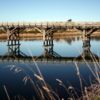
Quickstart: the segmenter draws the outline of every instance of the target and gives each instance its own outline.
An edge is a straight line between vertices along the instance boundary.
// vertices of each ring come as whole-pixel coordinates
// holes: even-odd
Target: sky
[[[0,0],[0,22],[29,22],[36,21],[34,22],[41,21],[65,21],[69,19],[71,19],[75,21],[100,21],[100,0]]]

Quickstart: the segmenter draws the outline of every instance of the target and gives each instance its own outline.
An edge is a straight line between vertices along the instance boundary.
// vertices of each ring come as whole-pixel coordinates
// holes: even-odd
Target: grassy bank
[[[77,31],[66,31],[64,32],[57,32],[53,34],[54,37],[52,38],[57,39],[61,39],[62,38],[63,39],[64,38],[76,36],[82,36],[82,33],[81,33]],[[37,32],[33,33],[32,32],[26,33],[28,32],[24,33],[20,33],[20,38],[23,39],[42,39],[43,38],[43,34],[41,33],[35,33]],[[1,33],[0,34],[0,39],[7,39],[7,34],[3,32]],[[100,36],[100,32],[96,32],[91,35],[96,37],[97,35],[97,37]]]

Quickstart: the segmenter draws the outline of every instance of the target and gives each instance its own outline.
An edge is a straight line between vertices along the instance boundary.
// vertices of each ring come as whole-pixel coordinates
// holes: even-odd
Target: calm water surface
[[[7,100],[7,95],[5,91],[5,86],[12,100],[17,96],[22,96],[26,98],[26,100],[32,100],[32,99],[35,94],[33,87],[32,89],[32,85],[28,80],[25,84],[25,79],[24,81],[25,76],[29,75],[32,79],[34,82],[38,84],[39,80],[38,81],[34,75],[34,74],[38,74],[38,72],[36,64],[34,64],[34,62],[25,61],[27,62],[21,61],[23,62],[14,61],[16,62],[9,61],[5,60],[7,61],[0,60],[0,100]],[[77,70],[74,62],[61,62],[59,61],[55,62],[49,61],[51,62],[37,62],[38,67],[42,74],[47,84],[58,94],[60,98],[65,98],[65,100],[68,98],[68,93],[67,95],[66,89],[59,85],[56,79],[60,79],[64,84],[66,87],[67,88],[72,85],[79,96],[81,95],[81,89],[80,82],[79,78],[77,74]],[[83,51],[83,43],[81,39],[76,39],[72,40],[65,39],[61,40],[54,40],[54,42],[53,51],[55,52],[62,57],[76,57],[80,55]],[[43,41],[41,40],[34,40],[32,41],[21,41],[21,46],[20,48],[21,52],[22,52],[29,56],[39,56],[45,53],[45,49],[43,45]],[[90,70],[90,69],[91,68],[94,72],[94,69],[95,71],[94,64],[95,63],[89,62],[90,67],[90,68],[88,66],[83,62],[78,62],[79,72],[80,70],[81,79],[83,87],[84,89],[84,86],[89,86],[90,84],[95,82],[95,80],[94,76]],[[96,56],[100,57],[100,39],[95,39],[97,38],[90,40],[91,45],[90,49],[92,53],[98,55]],[[1,41],[0,44],[0,55],[4,55],[7,54],[8,50],[7,43],[6,41]],[[19,70],[15,69],[18,68]]]

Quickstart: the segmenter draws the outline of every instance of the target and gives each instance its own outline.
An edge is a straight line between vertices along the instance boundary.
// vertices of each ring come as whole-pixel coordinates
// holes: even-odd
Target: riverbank
[[[81,33],[77,31],[68,31],[66,32],[58,32],[53,34],[53,38],[56,39],[62,39],[71,37],[80,36],[78,37],[82,36],[82,33]],[[42,39],[43,38],[43,34],[41,33],[20,33],[20,39],[23,39],[21,40],[26,39]],[[0,39],[7,39],[7,34],[5,33],[0,33]],[[95,32],[90,36],[96,37],[100,37],[100,32],[98,31],[99,32]]]

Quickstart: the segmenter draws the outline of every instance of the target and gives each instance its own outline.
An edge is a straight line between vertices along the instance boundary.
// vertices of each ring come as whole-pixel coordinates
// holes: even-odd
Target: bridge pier
[[[20,52],[21,54],[20,49],[20,35],[21,31],[22,31],[26,28],[22,27],[21,28],[18,24],[16,27],[12,25],[13,26],[8,26],[4,27],[5,32],[7,33],[7,41],[8,51],[8,55],[11,56],[21,56],[21,55]]]
[[[47,30],[43,30],[43,45],[46,46],[50,46],[51,45],[52,47],[53,43],[53,30],[51,29]]]
[[[99,29],[95,27],[89,27],[83,26],[85,27],[76,27],[76,29],[80,31],[82,34],[83,38],[86,37],[90,37],[91,35],[92,34]]]
[[[55,28],[54,27],[50,27],[50,29],[47,25],[47,27],[43,27],[41,24],[41,27],[36,27],[35,25],[35,29],[39,31],[39,32],[43,34],[43,45],[47,46],[52,45],[53,45],[53,33],[55,32]]]
[[[83,52],[82,56],[85,58],[90,56],[90,55],[91,49],[90,51],[91,46],[90,41],[90,37],[84,37],[83,40]]]
[[[96,55],[92,53],[90,47],[91,49],[90,38],[90,37],[83,36],[85,37],[83,38],[82,36],[83,46],[82,45],[83,50],[82,53],[76,58],[80,59],[85,60],[83,59],[88,60],[92,60],[92,59],[91,55],[92,56],[98,57]]]
[[[51,59],[55,58],[60,60],[61,56],[62,55],[59,55],[56,51],[55,53],[53,46],[55,45],[51,45],[45,46],[44,44],[44,52],[43,56],[48,59],[49,58],[53,58]]]
[[[8,45],[7,43],[9,55],[11,56],[12,54],[12,56],[16,55],[20,55],[20,35],[19,37],[20,30],[17,26],[16,28],[7,28],[7,39]]]
[[[47,57],[53,57],[53,29],[44,29],[42,32],[43,36],[43,40],[44,52],[44,56]]]
[[[44,44],[44,57],[49,57],[49,58],[53,57],[53,45],[51,45],[45,46]]]

